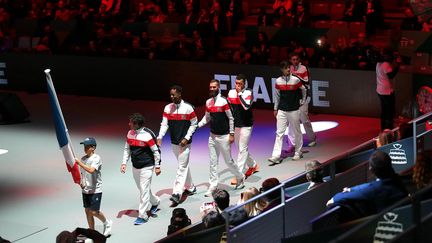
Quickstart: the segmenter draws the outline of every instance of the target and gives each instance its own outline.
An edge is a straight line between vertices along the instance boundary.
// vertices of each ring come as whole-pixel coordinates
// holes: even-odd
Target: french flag
[[[80,171],[76,162],[75,161],[75,157],[68,132],[57,96],[51,77],[50,73],[50,69],[46,69],[45,71],[49,97],[50,103],[52,109],[55,127],[56,133],[57,138],[59,146],[62,151],[67,167],[68,171],[72,174],[73,180],[76,184],[80,184],[81,177],[80,175]]]

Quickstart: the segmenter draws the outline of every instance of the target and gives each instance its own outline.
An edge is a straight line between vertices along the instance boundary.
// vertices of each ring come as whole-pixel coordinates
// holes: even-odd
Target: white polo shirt
[[[81,159],[82,162],[87,165],[91,167],[95,168],[95,170],[93,174],[89,173],[82,168],[80,168],[83,182],[84,182],[85,187],[82,189],[82,193],[87,194],[101,193],[102,191],[102,181],[101,174],[102,164],[100,156],[96,154],[94,154],[89,157],[85,156],[84,155]]]

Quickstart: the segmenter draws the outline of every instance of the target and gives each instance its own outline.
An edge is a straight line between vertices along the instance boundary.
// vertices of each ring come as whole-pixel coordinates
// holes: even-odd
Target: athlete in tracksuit
[[[209,87],[211,98],[206,101],[206,111],[204,116],[198,124],[199,128],[210,122],[209,152],[210,156],[210,176],[209,180],[210,186],[205,196],[211,196],[211,193],[217,188],[218,182],[218,161],[219,153],[221,153],[229,170],[236,176],[237,180],[236,189],[244,188],[244,176],[237,165],[233,160],[231,154],[231,143],[234,142],[234,120],[227,99],[219,94],[219,90],[220,84],[218,80],[211,80]]]
[[[301,64],[299,58],[298,54],[293,54],[290,59],[291,63],[290,70],[291,73],[297,75],[302,81],[307,91],[307,97],[304,103],[299,107],[300,115],[300,120],[303,125],[305,131],[308,138],[308,146],[312,147],[316,145],[316,135],[313,130],[312,125],[309,119],[308,114],[308,105],[310,101],[310,94],[309,71],[307,67]],[[293,145],[294,137],[294,132],[289,125],[288,132],[288,136],[289,140]]]
[[[253,123],[253,113],[251,108],[254,100],[253,94],[252,90],[248,89],[245,84],[246,78],[244,74],[239,74],[236,78],[235,89],[230,90],[228,94],[228,102],[230,103],[232,111],[234,117],[235,135],[235,143],[237,147],[239,152],[237,160],[237,164],[241,171],[244,172],[247,178],[258,170],[258,165],[254,159],[253,160],[249,152],[248,147],[252,131]],[[231,184],[236,184],[236,178],[232,179]],[[249,170],[245,170],[247,164]]]
[[[281,163],[281,156],[283,140],[283,136],[289,123],[292,127],[294,138],[294,144],[295,152],[293,160],[298,160],[302,158],[302,154],[301,150],[303,143],[303,139],[300,127],[300,113],[299,109],[300,105],[304,103],[306,96],[306,90],[303,85],[301,79],[297,76],[290,73],[289,63],[285,61],[280,63],[280,67],[283,74],[282,76],[276,79],[275,86],[274,114],[277,120],[277,125],[275,142],[272,155],[268,160],[272,163]]]
[[[173,203],[178,204],[180,203],[181,196],[185,190],[190,194],[196,193],[196,189],[192,181],[189,165],[189,158],[193,133],[195,132],[197,125],[197,118],[192,105],[182,100],[182,87],[175,85],[170,89],[170,95],[173,102],[165,106],[159,133],[157,140],[158,145],[161,146],[163,137],[169,129],[171,139],[172,149],[178,161],[178,165],[176,178],[174,182],[172,195],[170,199]]]
[[[131,158],[133,169],[133,176],[140,193],[139,214],[134,223],[136,225],[140,225],[148,221],[149,215],[156,213],[161,199],[152,193],[151,188],[151,182],[153,169],[158,176],[161,172],[160,165],[160,152],[156,142],[156,138],[154,134],[150,129],[143,127],[144,122],[144,118],[140,113],[135,113],[129,117],[129,123],[130,129],[127,135],[127,140],[125,144],[121,168],[121,172],[125,174],[127,161]]]

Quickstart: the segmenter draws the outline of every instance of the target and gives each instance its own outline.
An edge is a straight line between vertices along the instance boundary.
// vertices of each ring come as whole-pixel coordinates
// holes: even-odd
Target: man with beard
[[[174,206],[179,204],[183,193],[186,192],[191,195],[196,192],[196,188],[193,184],[189,167],[189,157],[193,133],[195,132],[197,124],[197,118],[192,105],[182,100],[182,87],[175,85],[170,88],[170,96],[173,103],[171,103],[165,106],[159,133],[157,139],[157,143],[160,147],[162,144],[162,138],[169,129],[172,147],[174,154],[178,161],[177,175],[173,187],[173,192],[170,198]]]
[[[150,216],[156,213],[160,202],[160,198],[153,194],[151,190],[151,183],[153,170],[157,176],[161,173],[160,163],[161,161],[160,151],[156,143],[156,139],[154,133],[149,129],[144,126],[144,117],[138,113],[134,113],[129,118],[129,125],[130,129],[127,134],[127,137],[124,149],[123,158],[120,170],[122,174],[126,172],[126,164],[130,157],[133,167],[133,176],[140,193],[139,213],[137,218],[134,223],[136,225],[141,225],[147,222]]]
[[[218,181],[218,161],[219,153],[221,153],[229,170],[234,174],[237,180],[235,189],[240,189],[244,188],[244,176],[237,165],[233,161],[231,153],[231,145],[234,141],[234,120],[227,99],[220,94],[219,91],[220,84],[219,80],[214,79],[210,81],[209,90],[210,97],[206,102],[206,111],[204,116],[198,124],[199,128],[210,122],[210,128],[209,145],[208,143],[210,158],[210,175],[209,182],[210,186],[205,195],[207,197],[211,196],[213,191],[217,189]]]
[[[235,89],[231,89],[228,94],[228,101],[230,104],[234,118],[235,134],[235,143],[239,152],[237,160],[237,165],[243,173],[247,164],[248,169],[245,173],[246,178],[250,176],[254,173],[258,171],[259,167],[255,160],[251,156],[249,152],[248,147],[252,131],[253,121],[253,113],[251,108],[254,99],[252,90],[246,88],[246,77],[243,73],[236,76]],[[238,184],[235,177],[231,181],[232,185]]]

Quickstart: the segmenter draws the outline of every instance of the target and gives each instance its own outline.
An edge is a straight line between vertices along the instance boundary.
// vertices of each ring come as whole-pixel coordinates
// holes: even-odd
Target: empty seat
[[[310,14],[311,16],[320,17],[328,17],[329,15],[329,4],[327,3],[311,3],[310,8]]]
[[[280,51],[279,56],[281,61],[284,61],[289,59],[289,48],[287,47],[280,47]]]
[[[279,47],[275,46],[270,46],[270,59],[279,60]]]
[[[338,20],[343,18],[344,16],[345,5],[340,3],[335,3],[330,5],[330,18],[334,20]]]
[[[359,33],[365,33],[365,23],[363,22],[351,22],[349,25],[350,36],[353,37],[357,37]]]
[[[27,36],[21,36],[19,37],[18,38],[18,42],[17,47],[20,49],[30,49],[31,47],[31,37]]]
[[[332,25],[332,28],[334,28],[347,29],[348,27],[348,23],[345,21],[334,21]]]
[[[318,20],[320,21],[316,21],[314,25],[315,28],[330,28],[332,27],[332,23],[331,21],[323,20]]]

